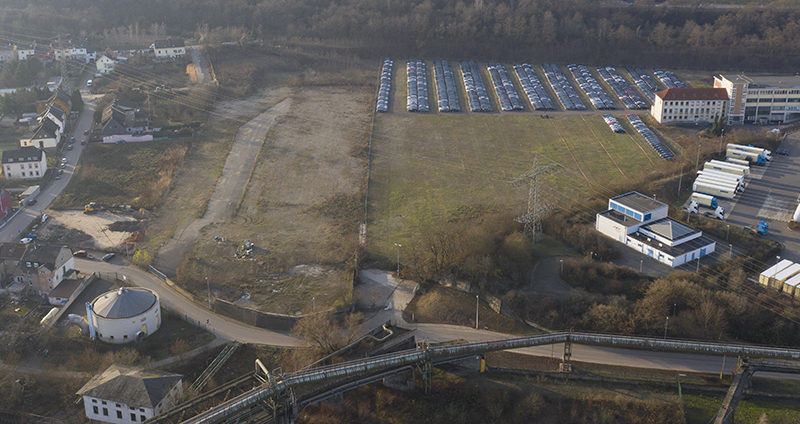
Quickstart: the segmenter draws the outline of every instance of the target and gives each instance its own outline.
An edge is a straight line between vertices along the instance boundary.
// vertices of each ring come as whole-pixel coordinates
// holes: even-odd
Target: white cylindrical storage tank
[[[161,323],[159,298],[156,293],[148,289],[142,288],[124,287],[117,290],[107,292],[95,298],[91,303],[93,314],[92,320],[97,334],[97,338],[108,343],[126,343],[140,339],[158,330]]]

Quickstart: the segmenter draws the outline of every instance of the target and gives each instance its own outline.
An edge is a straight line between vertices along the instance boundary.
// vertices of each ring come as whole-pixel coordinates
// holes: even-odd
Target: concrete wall
[[[258,327],[281,331],[290,331],[302,316],[294,316],[262,312],[240,306],[221,299],[214,299],[212,305],[213,311],[232,318]]]

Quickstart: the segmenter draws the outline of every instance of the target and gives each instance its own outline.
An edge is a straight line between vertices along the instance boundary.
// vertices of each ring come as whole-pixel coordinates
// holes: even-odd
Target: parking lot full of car
[[[426,65],[424,61],[415,59],[407,61],[407,85],[408,89],[407,96],[407,110],[410,112],[430,112],[428,100],[427,79]]]
[[[587,108],[574,88],[569,82],[564,74],[558,66],[554,64],[546,64],[542,65],[545,76],[565,110],[586,110]]]
[[[451,66],[447,60],[434,61],[434,74],[437,96],[437,103],[439,112],[460,112],[461,109],[459,104],[457,90],[455,83],[455,78]]]
[[[602,87],[598,81],[593,77],[588,67],[584,65],[570,64],[568,68],[572,74],[578,85],[587,96],[594,107],[599,110],[607,110],[616,109],[615,103]]]
[[[618,73],[614,67],[606,66],[608,67],[598,67],[597,72],[616,94],[620,102],[628,109],[647,109],[649,105],[629,82]]]
[[[381,76],[376,107],[376,111],[384,113],[388,111],[389,97],[390,97],[392,72],[393,61],[387,57],[383,63],[381,70]]]
[[[518,65],[514,65],[515,72],[531,105],[534,110],[555,110],[555,105],[530,64],[525,63]]]
[[[493,111],[480,71],[477,65],[474,61],[465,62],[461,62],[462,75],[469,106],[470,112],[489,112]]]
[[[634,128],[641,134],[663,159],[670,159],[674,157],[674,155],[656,136],[636,114],[628,114],[626,117]]]

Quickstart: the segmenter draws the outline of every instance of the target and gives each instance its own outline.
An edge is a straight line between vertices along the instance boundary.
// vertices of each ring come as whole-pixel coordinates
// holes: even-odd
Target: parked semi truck
[[[768,160],[772,160],[772,152],[768,149],[757,147],[750,145],[743,145],[730,143],[726,145],[728,150],[732,149],[751,152],[762,155]]]
[[[696,180],[705,180],[719,183],[723,185],[729,185],[736,188],[738,190],[743,191],[744,187],[735,180],[732,180],[717,176],[708,174],[701,174],[696,177]]]
[[[739,176],[745,176],[749,175],[749,171],[744,171],[739,165],[731,164],[726,164],[725,162],[721,162],[717,163],[708,162],[704,165],[704,169],[711,169],[733,174]]]
[[[697,204],[711,208],[715,208],[719,205],[717,199],[713,196],[700,193],[692,193],[691,198],[690,196],[691,201],[696,202]]]
[[[734,181],[738,184],[743,185],[744,183],[744,177],[712,169],[702,169],[697,172],[697,175],[705,175],[714,176]]]
[[[703,215],[709,217],[711,217],[722,220],[724,219],[724,209],[721,207],[717,207],[715,208],[711,208],[715,210],[712,212],[704,212]],[[693,200],[688,207],[688,212],[693,213],[699,213],[699,204]]]
[[[767,163],[766,157],[761,154],[756,153],[752,152],[733,149],[728,149],[726,152],[726,158],[732,158],[744,160],[748,161],[750,164],[754,164],[763,165]]]
[[[713,196],[720,198],[733,199],[736,194],[735,188],[726,187],[722,187],[714,184],[703,181],[695,181],[693,184],[693,191],[696,192]]]
[[[726,157],[726,162],[732,163],[744,166],[748,166],[750,165],[749,161],[743,159],[739,159],[734,157]]]
[[[750,169],[749,165],[743,165],[731,163],[729,162],[712,159],[706,163],[717,164],[724,166],[732,167],[737,169],[741,169],[744,173],[744,176],[749,175]]]
[[[705,178],[699,178],[694,181],[704,184],[707,184],[728,189],[735,193],[739,193],[744,190],[738,186],[729,183],[724,181],[717,180]]]

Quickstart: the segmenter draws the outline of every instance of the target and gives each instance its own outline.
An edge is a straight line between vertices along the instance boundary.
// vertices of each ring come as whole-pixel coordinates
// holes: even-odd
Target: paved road
[[[274,124],[278,117],[288,112],[291,105],[291,98],[287,98],[245,124],[238,131],[231,150],[227,157],[222,173],[208,202],[206,210],[203,216],[176,230],[175,235],[161,247],[158,253],[155,266],[169,276],[174,277],[177,269],[184,257],[191,252],[202,228],[209,224],[230,219],[243,196],[249,181],[250,175],[255,166],[268,131]]]
[[[162,306],[172,310],[205,327],[219,337],[246,343],[289,347],[305,345],[302,340],[287,334],[271,331],[255,327],[212,312],[204,306],[199,305],[168,286],[153,275],[133,266],[118,265],[99,261],[76,258],[76,267],[79,271],[87,273],[97,272],[114,273],[125,276],[130,279],[132,283],[155,291],[159,296]]]
[[[52,181],[47,187],[43,188],[37,198],[37,204],[30,206],[26,206],[0,230],[0,240],[7,241],[17,240],[22,237],[21,233],[33,223],[68,184],[74,172],[78,160],[85,146],[81,145],[80,141],[84,138],[83,132],[90,128],[93,119],[94,107],[93,97],[86,90],[84,85],[81,91],[84,101],[84,108],[71,133],[63,136],[68,138],[73,134],[76,140],[73,150],[64,150],[64,155],[68,160],[61,179]]]
[[[752,166],[752,177],[744,192],[734,206],[727,219],[728,224],[754,227],[759,220],[766,220],[769,224],[768,237],[782,243],[785,247],[780,257],[800,262],[800,233],[788,229],[787,222],[791,217],[798,203],[798,192],[800,192],[800,131],[788,135],[786,139],[780,146],[790,151],[790,156],[776,156],[765,168]]]

